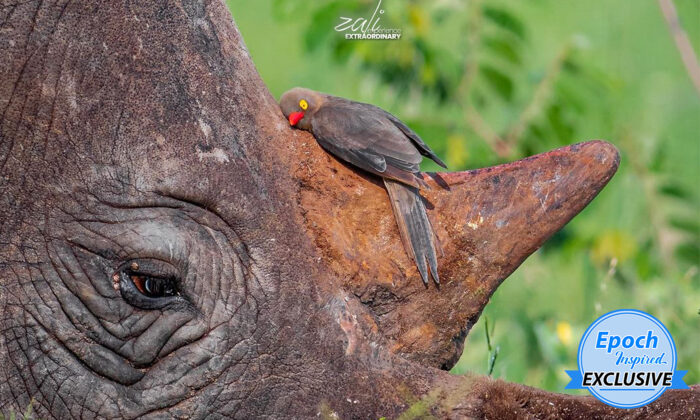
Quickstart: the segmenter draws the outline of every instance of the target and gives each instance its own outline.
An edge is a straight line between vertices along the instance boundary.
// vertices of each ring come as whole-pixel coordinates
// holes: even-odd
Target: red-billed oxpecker
[[[415,132],[393,115],[375,106],[325,94],[302,88],[295,88],[282,95],[280,102],[281,110],[292,126],[311,132],[324,149],[338,158],[382,178],[388,192],[405,250],[415,262],[425,285],[428,285],[428,270],[435,281],[439,285],[436,250],[439,245],[427,215],[423,200],[419,193],[419,188],[429,188],[422,177],[419,165],[425,155],[443,167],[447,167]]]

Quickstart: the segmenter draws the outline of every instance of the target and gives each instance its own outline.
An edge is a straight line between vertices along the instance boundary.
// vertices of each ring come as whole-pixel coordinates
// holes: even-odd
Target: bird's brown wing
[[[311,119],[312,131],[318,142],[333,155],[367,171],[418,187],[426,186],[419,174],[422,155],[407,136],[386,117],[384,111],[368,108],[363,104],[347,101],[329,100],[315,112]]]
[[[355,108],[365,110],[362,112],[369,112],[384,116],[388,120],[406,136],[410,139],[414,147],[418,150],[421,155],[428,157],[444,168],[448,167],[420,137],[420,136],[394,115],[374,105],[365,103],[351,101],[347,99],[329,96],[328,98],[337,103],[345,102],[344,103],[352,104]]]
[[[418,149],[421,154],[428,157],[442,167],[447,168],[446,164],[442,161],[418,135],[405,124],[395,116],[383,110],[382,111],[386,114],[388,119],[408,137],[412,140],[414,144]]]

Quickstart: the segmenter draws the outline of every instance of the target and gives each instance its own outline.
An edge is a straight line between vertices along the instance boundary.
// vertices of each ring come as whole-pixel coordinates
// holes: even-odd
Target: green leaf
[[[580,88],[577,86],[575,78],[571,83],[567,78],[562,80],[559,80],[555,87],[555,96],[566,109],[572,110],[579,114],[583,114],[586,109],[586,101],[579,92]]]
[[[331,3],[316,10],[312,16],[310,24],[304,34],[304,42],[305,48],[309,51],[313,51],[325,42],[329,36],[334,36],[341,37],[343,35],[333,30],[333,27],[341,15],[341,11],[343,10],[342,3]]]
[[[513,43],[510,42],[502,38],[492,37],[484,37],[482,43],[485,50],[490,52],[502,59],[512,64],[521,65],[521,59],[519,51],[515,49]]]
[[[696,235],[700,235],[700,221],[693,219],[684,218],[676,217],[670,217],[669,224],[676,229],[684,231],[688,233]]]
[[[512,100],[514,89],[513,81],[505,74],[491,65],[485,64],[481,64],[479,68],[481,74],[492,89],[502,98],[508,101]]]
[[[691,193],[687,189],[680,185],[675,183],[668,183],[659,187],[659,192],[664,195],[676,198],[683,200],[690,200],[693,198]]]
[[[691,264],[697,264],[700,260],[700,244],[693,242],[689,242],[678,245],[675,250],[675,253],[678,258],[687,262]]]
[[[573,128],[569,121],[565,119],[564,111],[560,105],[555,103],[548,108],[546,115],[547,115],[547,119],[553,131],[557,135],[557,144],[567,144],[573,136]]]
[[[521,39],[525,39],[525,29],[523,23],[516,17],[508,11],[502,8],[498,8],[490,5],[485,5],[483,8],[483,13],[484,17],[503,29],[506,30]]]
[[[648,165],[650,171],[655,173],[659,173],[663,172],[666,168],[668,150],[662,145],[665,145],[665,142],[658,142],[651,156],[651,159]]]

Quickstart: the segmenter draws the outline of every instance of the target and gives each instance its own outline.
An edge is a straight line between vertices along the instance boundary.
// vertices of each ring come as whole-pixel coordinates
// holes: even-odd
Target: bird
[[[339,159],[382,178],[389,197],[405,251],[416,265],[425,286],[429,284],[429,273],[436,285],[440,284],[437,260],[439,242],[429,219],[420,189],[431,189],[423,178],[419,166],[424,156],[429,158],[444,168],[448,167],[416,133],[394,115],[374,105],[358,102],[300,87],[296,87],[284,93],[280,99],[280,108],[292,127],[308,131],[313,135],[322,148]]]

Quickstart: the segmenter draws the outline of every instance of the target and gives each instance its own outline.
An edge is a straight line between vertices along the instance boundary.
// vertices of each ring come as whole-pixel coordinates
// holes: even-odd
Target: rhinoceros
[[[457,376],[447,373],[462,352],[465,337],[498,286],[530,254],[593,199],[617,170],[618,152],[608,143],[595,141],[574,145],[505,165],[459,173],[432,174],[426,198],[429,216],[445,252],[440,259],[441,286],[424,287],[417,270],[404,252],[385,191],[378,179],[341,163],[325,153],[308,133],[292,131],[257,73],[232,18],[222,1],[2,1],[0,24],[0,413],[24,412],[28,405],[39,418],[392,418],[405,415],[457,418],[592,418],[698,416],[699,390],[668,392],[646,408],[622,412],[588,397],[555,394],[478,375]]]

